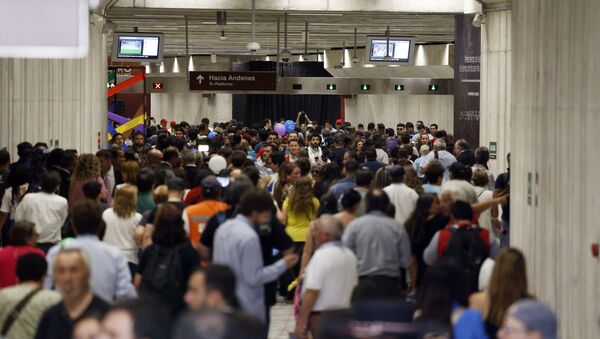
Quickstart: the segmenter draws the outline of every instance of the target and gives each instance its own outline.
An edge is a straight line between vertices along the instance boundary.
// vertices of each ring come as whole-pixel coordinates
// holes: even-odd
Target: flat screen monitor
[[[115,33],[113,41],[113,61],[126,61],[141,62],[145,61],[154,62],[160,62],[163,58],[164,35],[161,33]]]
[[[402,37],[389,37],[389,45],[385,36],[383,37],[368,37],[367,42],[366,51],[368,56],[367,63],[403,64],[412,66],[414,53],[415,43],[414,38]],[[389,56],[386,61],[386,55],[390,55]],[[386,51],[386,46],[387,48],[387,54]]]

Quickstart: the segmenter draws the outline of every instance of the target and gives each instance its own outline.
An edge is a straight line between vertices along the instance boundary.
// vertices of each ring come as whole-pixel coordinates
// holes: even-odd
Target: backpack
[[[141,287],[141,291],[159,296],[164,300],[171,302],[176,300],[180,300],[185,292],[186,284],[183,280],[183,273],[181,257],[179,251],[183,245],[177,246],[173,248],[166,248],[155,245],[156,250],[151,253],[146,266],[143,272],[141,272],[143,277]]]
[[[447,239],[447,244],[443,253],[444,260],[450,260],[457,264],[464,273],[468,291],[470,293],[479,291],[478,282],[479,272],[484,260],[488,257],[489,250],[484,239],[488,239],[489,234],[484,230],[478,227],[459,227],[457,228],[448,228],[442,231]]]

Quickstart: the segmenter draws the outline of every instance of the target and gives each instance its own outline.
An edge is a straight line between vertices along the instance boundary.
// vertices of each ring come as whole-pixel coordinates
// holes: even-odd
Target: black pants
[[[405,289],[405,284],[402,278],[398,277],[382,276],[361,276],[357,287],[355,289],[353,296],[353,302],[358,301],[366,301],[374,299],[402,299]]]
[[[131,262],[128,262],[128,266],[131,274],[132,280],[132,282],[134,278],[136,273],[138,272],[138,265]]]
[[[294,252],[300,259],[296,265],[290,269],[289,269],[280,277],[279,281],[279,285],[280,295],[286,298],[287,301],[292,301],[294,297],[295,288],[288,292],[288,286],[298,277],[300,269],[302,255],[305,243],[303,242],[295,242],[294,244],[295,248]]]

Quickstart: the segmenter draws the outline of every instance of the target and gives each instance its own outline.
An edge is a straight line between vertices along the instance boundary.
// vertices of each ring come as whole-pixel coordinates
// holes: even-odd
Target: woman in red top
[[[24,254],[35,253],[45,257],[45,254],[42,250],[35,247],[37,240],[37,235],[34,223],[24,222],[16,222],[10,229],[8,246],[0,249],[0,288],[5,288],[17,284],[16,269],[16,264],[19,257]]]

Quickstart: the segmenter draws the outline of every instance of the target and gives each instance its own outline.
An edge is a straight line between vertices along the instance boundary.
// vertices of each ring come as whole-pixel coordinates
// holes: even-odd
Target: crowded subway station
[[[600,339],[600,227],[597,223],[600,203],[593,188],[600,182],[600,158],[594,146],[600,122],[600,98],[597,94],[600,1],[592,0],[6,0],[0,1],[0,338],[13,339],[388,339],[402,338]]]

